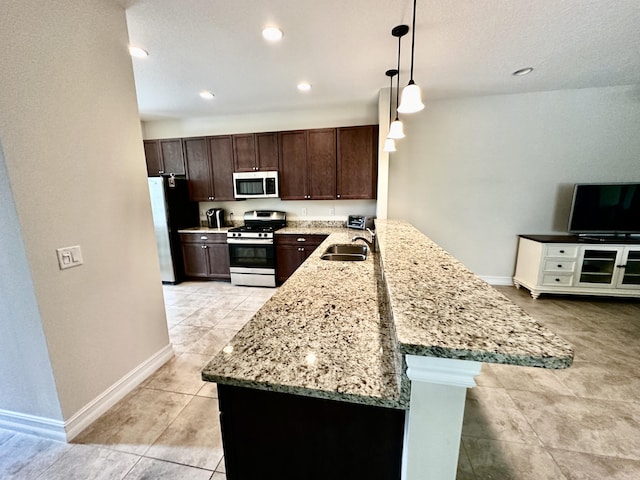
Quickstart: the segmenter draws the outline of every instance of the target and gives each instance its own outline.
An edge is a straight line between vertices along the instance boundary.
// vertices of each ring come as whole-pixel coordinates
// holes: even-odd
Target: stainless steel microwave
[[[237,172],[233,173],[234,193],[235,198],[279,198],[278,177],[278,171],[257,171],[255,172]]]

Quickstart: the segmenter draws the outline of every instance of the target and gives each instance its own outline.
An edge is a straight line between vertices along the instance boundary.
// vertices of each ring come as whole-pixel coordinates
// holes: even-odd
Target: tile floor
[[[640,479],[640,301],[544,296],[534,302],[525,291],[509,287],[496,287],[540,321],[575,345],[576,359],[571,369],[557,371],[485,364],[477,387],[468,391],[458,473],[458,480],[483,479],[517,480]],[[0,429],[0,479],[127,479],[180,479],[225,480],[215,386],[199,380],[200,369],[242,326],[275,290],[234,286],[220,282],[189,282],[165,288],[165,299],[171,339],[177,356],[88,428],[69,445]],[[265,478],[275,478],[276,472],[266,465]]]

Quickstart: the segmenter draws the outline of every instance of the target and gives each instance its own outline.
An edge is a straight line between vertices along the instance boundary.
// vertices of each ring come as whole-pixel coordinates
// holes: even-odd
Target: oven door
[[[235,285],[275,286],[275,247],[272,240],[236,240],[228,239],[230,263],[231,283]]]

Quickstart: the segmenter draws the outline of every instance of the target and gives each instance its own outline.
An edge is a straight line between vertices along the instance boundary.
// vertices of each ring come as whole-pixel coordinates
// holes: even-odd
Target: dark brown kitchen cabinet
[[[211,200],[234,200],[233,185],[233,149],[231,136],[216,136],[207,138],[208,142],[212,174],[213,194]]]
[[[276,278],[278,282],[285,282],[295,271],[327,237],[326,235],[304,235],[282,234],[275,234],[276,261]]]
[[[166,174],[185,175],[185,169],[182,143],[182,139],[164,139],[160,140],[144,140],[144,147],[145,155],[147,166],[148,176],[158,176]]]
[[[184,138],[184,149],[186,160],[186,167],[190,199],[196,201],[233,200],[233,154],[231,136],[217,136],[213,137]]]
[[[336,129],[330,128],[284,132],[280,132],[278,136],[280,156],[280,196],[282,200],[327,199],[336,199]]]
[[[314,480],[335,479],[400,480],[405,422],[405,410],[297,395],[222,384],[218,384],[219,412],[227,480],[239,480],[264,478],[264,468],[275,458],[287,457],[279,469],[279,478]]]
[[[240,134],[231,136],[233,140],[234,170],[237,172],[278,170],[278,146],[276,133],[259,133],[257,134]]]
[[[226,237],[226,233],[182,233],[180,236],[184,265],[185,275],[189,277],[193,277],[215,279],[230,279],[228,247]]]
[[[338,140],[337,169],[337,199],[375,199],[377,188],[378,126],[343,127],[337,129]]]

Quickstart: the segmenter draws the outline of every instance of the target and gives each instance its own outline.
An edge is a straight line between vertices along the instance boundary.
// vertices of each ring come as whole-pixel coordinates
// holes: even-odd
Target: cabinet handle
[[[627,265],[625,264],[621,264],[623,265],[616,265],[617,268],[626,268]]]
[[[208,237],[206,236],[201,236],[200,239],[203,240],[208,240]]]
[[[562,265],[560,264],[557,265],[558,268],[562,268]]]
[[[558,278],[555,279],[556,282],[560,282],[560,279]]]
[[[340,198],[342,196],[339,194],[338,193],[337,198]]]
[[[306,242],[306,238],[302,237],[300,237],[296,239],[298,240],[296,241],[301,242]]]
[[[207,247],[205,245],[201,245],[201,249],[205,249]]]
[[[300,247],[299,246],[298,251],[302,252],[305,251],[304,247]]]
[[[166,172],[163,170],[159,170],[158,172],[159,174],[163,174]]]
[[[564,254],[565,252],[565,250],[560,250],[559,253]]]

